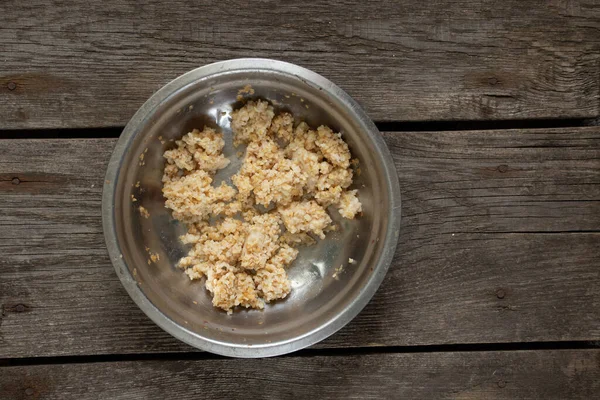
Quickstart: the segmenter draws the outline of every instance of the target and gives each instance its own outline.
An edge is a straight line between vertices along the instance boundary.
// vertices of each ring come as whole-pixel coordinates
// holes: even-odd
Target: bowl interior
[[[390,191],[386,182],[385,163],[363,123],[353,114],[353,110],[325,90],[294,75],[268,70],[226,71],[195,81],[169,95],[165,100],[153,105],[154,111],[135,127],[137,133],[131,136],[119,168],[115,185],[114,221],[118,244],[127,267],[148,300],[168,318],[181,327],[204,340],[231,347],[267,346],[285,343],[309,335],[332,321],[355,302],[372,276],[383,251],[382,247],[389,227]],[[238,170],[241,162],[235,154],[240,150],[233,147],[229,113],[250,98],[268,99],[280,111],[291,111],[298,121],[303,120],[313,127],[324,124],[342,133],[354,156],[360,160],[360,174],[355,177],[353,188],[359,189],[359,198],[363,205],[363,216],[351,221],[344,219],[331,207],[330,214],[340,228],[313,246],[302,248],[298,257],[288,270],[293,289],[286,299],[266,305],[264,310],[236,310],[231,316],[213,307],[203,281],[191,281],[174,265],[190,249],[177,238],[185,232],[185,227],[171,217],[170,211],[164,207],[161,178],[164,165],[163,152],[175,145],[173,141],[194,128],[201,129],[205,125],[217,128],[224,133],[226,143],[224,154],[232,160],[230,166],[216,174],[215,183],[226,180]],[[248,84],[255,92],[251,95],[238,92]],[[140,216],[139,205],[148,210],[149,218]],[[150,253],[159,255],[159,261],[150,261]],[[355,264],[349,264],[349,258],[356,260]]]

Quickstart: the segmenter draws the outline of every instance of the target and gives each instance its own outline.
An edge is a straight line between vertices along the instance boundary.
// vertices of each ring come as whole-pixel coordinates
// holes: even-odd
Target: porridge
[[[247,145],[240,170],[231,177],[232,186],[223,182],[218,186],[213,185],[214,174],[231,162],[222,153],[225,142],[222,134],[206,126],[202,131],[195,129],[176,142],[176,147],[163,153],[166,160],[163,177],[163,191],[166,207],[172,210],[173,217],[185,224],[188,230],[181,238],[182,242],[193,246],[189,252],[178,264],[192,280],[205,278],[205,287],[212,295],[213,305],[231,313],[236,306],[263,309],[265,303],[286,297],[292,288],[285,269],[298,256],[298,247],[311,245],[336,228],[326,208],[335,207],[343,218],[354,219],[362,210],[357,191],[349,189],[353,182],[352,160],[348,146],[339,133],[334,133],[328,126],[321,126],[314,130],[303,122],[295,125],[293,115],[284,112],[276,114],[272,105],[265,101],[250,101],[230,115],[235,145]]]

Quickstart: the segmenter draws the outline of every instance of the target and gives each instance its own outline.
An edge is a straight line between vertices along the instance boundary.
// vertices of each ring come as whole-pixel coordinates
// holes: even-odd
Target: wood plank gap
[[[473,352],[531,351],[600,349],[600,341],[555,341],[551,342],[486,343],[407,346],[391,346],[319,349],[311,348],[285,355],[279,357],[304,357],[385,354],[430,353]],[[68,356],[38,357],[10,358],[0,359],[0,367],[43,365],[76,364],[133,361],[159,360],[166,361],[221,359],[229,358],[206,352],[194,351],[186,353],[168,353],[116,354]]]
[[[422,132],[488,130],[509,129],[539,129],[596,126],[600,124],[600,119],[578,118],[573,119],[532,119],[520,120],[468,121],[464,120],[450,121],[424,121],[420,122],[402,121],[394,121],[390,122],[374,121],[380,132]],[[55,139],[118,138],[125,127],[119,126],[114,127],[98,128],[41,129],[28,129],[0,130],[0,139]]]
[[[62,129],[55,129],[13,130],[0,130],[0,139],[78,139],[101,138],[118,138],[123,130],[124,127],[120,126],[121,127],[95,128],[84,128]]]

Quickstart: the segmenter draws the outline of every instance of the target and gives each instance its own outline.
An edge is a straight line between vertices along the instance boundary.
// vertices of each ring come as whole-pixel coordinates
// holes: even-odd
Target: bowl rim
[[[164,86],[148,99],[133,116],[124,129],[115,146],[107,168],[103,189],[102,206],[102,218],[105,241],[112,264],[122,284],[134,302],[157,325],[176,338],[196,348],[229,357],[252,358],[268,357],[285,354],[310,346],[323,340],[339,330],[354,318],[368,303],[382,282],[394,256],[399,236],[401,215],[400,211],[401,203],[398,175],[390,152],[378,129],[359,104],[344,91],[326,78],[303,67],[286,62],[271,59],[255,58],[241,58],[217,62],[194,69],[176,78]],[[198,80],[209,78],[214,75],[244,70],[265,70],[294,76],[308,84],[321,88],[350,110],[373,144],[383,163],[383,170],[389,194],[388,227],[384,240],[382,251],[370,277],[355,297],[345,308],[326,323],[300,336],[285,341],[256,345],[230,344],[212,340],[192,331],[170,319],[147,298],[130,272],[123,258],[117,238],[114,210],[115,192],[122,161],[133,140],[157,108],[172,94]]]

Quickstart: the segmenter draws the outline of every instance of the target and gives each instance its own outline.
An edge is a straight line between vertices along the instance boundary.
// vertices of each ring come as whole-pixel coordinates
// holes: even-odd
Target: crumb
[[[335,269],[334,274],[333,273],[332,277],[337,280],[339,279],[339,275],[342,271],[343,273],[343,265],[340,265],[339,267]]]
[[[133,194],[132,193],[131,198],[132,202],[136,202],[137,200]]]
[[[140,162],[144,160],[145,154],[143,153],[141,153],[139,157]]]
[[[271,135],[284,140],[289,143],[293,137],[293,125],[294,121],[293,116],[289,113],[284,112],[274,117],[269,128],[269,132]]]
[[[160,256],[156,253],[150,253],[150,258],[153,263],[155,263],[160,260]]]
[[[244,200],[253,192],[256,203],[268,207],[270,203],[289,204],[296,197],[303,195],[303,187],[306,181],[306,176],[301,167],[286,157],[275,141],[266,138],[260,144],[254,141],[249,144],[246,150],[246,155],[239,172],[231,178]]]
[[[230,161],[221,154],[224,144],[222,134],[217,134],[213,128],[205,127],[201,133],[197,128],[187,134],[180,140],[176,142],[178,148],[166,151],[164,154],[170,173],[162,177],[165,182],[165,176],[171,181],[174,179],[173,173],[177,173],[177,169],[188,171],[199,169],[212,174],[228,165]]]
[[[197,305],[199,303],[197,301],[193,301],[193,304]]]
[[[348,261],[350,265],[351,264],[355,264],[356,262],[357,261],[351,258],[350,257]]]
[[[142,217],[147,218],[145,219],[149,218],[150,215],[148,211],[143,206],[139,206],[139,211]]]
[[[338,210],[343,217],[349,219],[353,219],[357,213],[362,212],[362,206],[360,202],[356,196],[357,190],[352,190],[344,193],[341,197]]]
[[[295,202],[287,206],[278,208],[278,211],[281,215],[286,228],[291,234],[302,232],[307,232],[314,233],[322,239],[324,239],[325,235],[324,231],[332,221],[324,208],[314,201],[305,201],[301,202]]]
[[[238,307],[262,309],[266,303],[286,297],[292,289],[286,269],[297,258],[299,246],[311,246],[317,242],[311,235],[324,239],[327,233],[338,229],[325,208],[336,206],[343,217],[353,219],[362,209],[357,190],[350,190],[353,180],[350,150],[340,135],[324,125],[314,129],[303,121],[294,127],[294,116],[285,112],[276,115],[272,103],[251,100],[230,114],[234,145],[247,144],[246,150],[236,152],[243,162],[238,172],[231,177],[232,186],[222,182],[219,187],[213,184],[213,178],[217,171],[227,166],[230,162],[222,153],[224,145],[223,135],[208,127],[193,130],[176,142],[176,148],[164,152],[163,191],[165,206],[172,210],[172,216],[187,226],[187,233],[179,239],[192,248],[177,264],[191,280],[202,279],[207,290],[212,294],[212,304],[230,314]],[[253,94],[251,87],[245,86],[237,95]],[[146,248],[150,258],[148,262],[156,262],[158,258]],[[341,266],[334,273],[335,280],[342,271]]]
[[[249,95],[253,95],[255,92],[251,85],[249,84],[248,84],[238,91],[238,95],[243,95],[247,94]]]
[[[234,135],[234,144],[238,145],[242,143],[248,143],[252,141],[258,142],[266,137],[268,129],[274,116],[274,111],[272,106],[266,101],[259,100],[257,101],[250,101],[243,107],[231,113],[231,125]]]
[[[316,240],[306,233],[297,233],[293,234],[287,231],[280,236],[279,241],[283,243],[293,247],[302,246],[310,246],[316,243]]]
[[[163,137],[162,136],[158,136],[158,140],[161,141],[163,140]]]
[[[347,144],[342,140],[340,133],[336,134],[328,127],[324,126],[320,126],[317,130],[318,137],[315,142],[323,154],[326,159],[334,165],[344,168],[348,168],[350,163],[350,152]]]
[[[140,181],[138,181],[135,183],[135,187],[138,188],[140,187]]]
[[[328,226],[327,226],[324,231],[327,232],[334,232],[338,230],[338,225],[332,224]]]
[[[188,109],[189,111],[193,110],[194,106],[193,105],[189,105]]]

